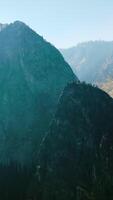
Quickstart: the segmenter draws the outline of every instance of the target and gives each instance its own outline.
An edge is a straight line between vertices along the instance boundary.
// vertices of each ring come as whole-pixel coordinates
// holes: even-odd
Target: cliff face
[[[64,90],[63,95],[61,96],[56,114],[49,131],[45,138],[44,138],[40,147],[39,157],[39,161],[37,165],[37,171],[35,175],[32,183],[29,190],[30,195],[37,199],[44,200],[54,200],[52,199],[61,200],[101,200],[99,199],[108,200],[113,200],[113,170],[113,165],[113,100],[105,93],[99,89],[95,88],[90,85],[73,83],[68,85]]]
[[[26,25],[22,22],[16,21],[15,23],[11,24],[4,29],[0,33],[0,163],[5,163],[16,162],[22,165],[26,165],[35,161],[35,150],[37,151],[38,146],[42,138],[49,126],[49,124],[54,114],[59,96],[62,90],[68,82],[76,80],[76,78],[68,64],[64,60],[58,50],[31,29]]]

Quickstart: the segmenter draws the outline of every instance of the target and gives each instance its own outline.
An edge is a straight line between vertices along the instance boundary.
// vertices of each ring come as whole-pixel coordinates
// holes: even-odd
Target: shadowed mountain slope
[[[46,41],[40,36],[26,25],[20,21],[16,21],[5,28],[0,32],[0,163],[8,163],[11,161],[18,162],[22,165],[34,162],[35,156],[35,149],[37,149],[42,137],[47,129],[55,111],[58,99],[61,92],[68,82],[73,82],[71,81],[77,80],[70,67],[64,60],[62,56],[56,48]]]
[[[35,175],[29,190],[30,196],[35,198],[33,199],[48,200],[101,200],[99,199],[108,200],[112,200],[113,198],[113,137],[113,101],[111,97],[104,92],[97,88],[95,88],[90,85],[73,83],[68,85],[64,90],[63,95],[61,96],[56,114],[49,131],[42,143],[40,147],[39,157],[39,161],[37,167],[37,171]]]

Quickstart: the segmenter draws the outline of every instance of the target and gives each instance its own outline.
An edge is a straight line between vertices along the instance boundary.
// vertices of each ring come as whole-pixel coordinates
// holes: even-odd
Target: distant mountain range
[[[71,66],[73,70],[81,81],[86,81],[84,82],[95,84],[99,86],[100,88],[104,90],[113,97],[113,42],[97,41],[94,42],[90,41],[92,42],[81,43],[79,44],[75,47],[68,49],[62,49],[61,51],[65,59]]]

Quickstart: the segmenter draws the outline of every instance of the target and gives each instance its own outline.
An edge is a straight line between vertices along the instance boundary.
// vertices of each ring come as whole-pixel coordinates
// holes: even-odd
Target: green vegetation
[[[23,23],[18,21],[12,24],[11,24],[4,29],[0,32],[0,163],[16,162],[22,165],[29,165],[35,162],[36,158],[36,153],[39,145],[43,136],[48,129],[49,125],[54,114],[59,97],[60,94],[67,83],[77,79],[76,78],[72,71],[70,67],[64,60],[62,56],[57,49],[47,42],[40,36]]]
[[[113,170],[112,172],[113,164],[113,155],[112,157],[113,149],[113,100],[104,92],[97,88],[87,84],[83,83],[74,83],[68,85],[64,90],[63,94],[60,100],[56,114],[49,131],[41,147],[39,155],[39,160],[36,175],[34,178],[34,183],[36,184],[31,185],[30,191],[33,196],[38,197],[35,199],[46,200],[92,200],[101,200],[99,199],[108,200],[106,199],[113,200]],[[37,187],[37,190],[32,190]]]

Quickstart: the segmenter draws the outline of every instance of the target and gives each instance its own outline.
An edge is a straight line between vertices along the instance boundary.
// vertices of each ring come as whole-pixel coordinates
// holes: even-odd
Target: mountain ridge
[[[12,160],[13,161],[18,162],[23,165],[25,164],[34,162],[35,157],[34,155],[38,145],[50,122],[56,108],[58,99],[60,94],[62,90],[68,82],[72,81],[77,80],[70,67],[64,60],[62,56],[56,48],[48,42],[47,42],[39,35],[22,22],[16,21],[8,26],[0,32],[0,88],[1,86],[0,95],[0,128],[1,132],[0,161],[8,163]],[[5,132],[6,137],[3,136]]]
[[[112,200],[113,196],[113,182],[112,178],[113,174],[112,170],[113,164],[113,159],[112,155],[113,151],[112,147],[113,143],[113,100],[108,94],[96,87],[92,87],[90,84],[80,83],[73,83],[67,85],[64,90],[59,102],[57,111],[49,130],[40,148],[37,165],[36,172],[29,188],[28,189],[28,197],[32,199],[33,197],[37,199],[44,200],[54,199],[59,200],[90,200],[88,199],[99,200],[101,199],[106,200]]]
[[[67,62],[70,64],[75,74],[77,74],[78,78],[82,81],[86,81],[85,82],[98,85],[99,87],[107,92],[112,96],[113,96],[113,88],[112,84],[113,76],[113,41],[88,41],[90,42],[82,43],[81,43],[76,46],[66,50],[61,50],[62,53]]]

